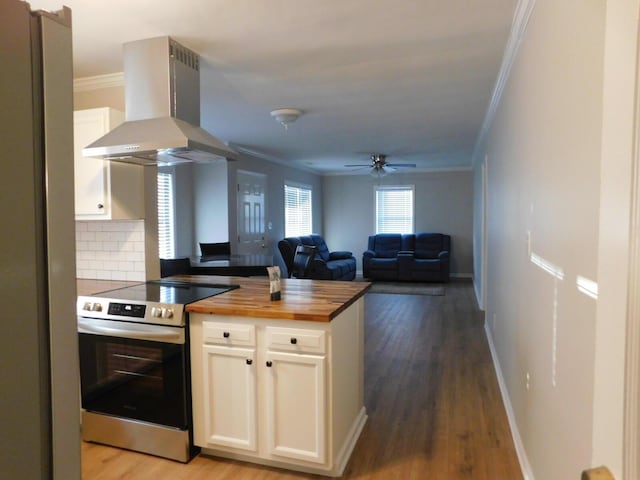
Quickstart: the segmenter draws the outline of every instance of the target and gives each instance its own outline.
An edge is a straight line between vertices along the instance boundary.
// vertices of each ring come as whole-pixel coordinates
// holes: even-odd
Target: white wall
[[[578,478],[581,470],[592,465],[596,327],[596,300],[579,291],[577,284],[579,277],[598,281],[601,150],[605,21],[605,2],[569,0],[537,0],[488,137],[486,148],[478,157],[488,156],[488,247],[486,319],[524,450],[535,478],[547,480]],[[475,171],[476,207],[481,203],[481,162],[477,162]],[[480,208],[476,208],[476,244],[482,243],[478,217]]]
[[[385,177],[380,181],[368,175],[324,176],[325,208],[324,214],[325,236],[330,250],[348,250],[353,252],[358,262],[358,270],[362,271],[362,254],[367,248],[367,237],[375,233],[375,205],[374,196],[375,186],[379,183],[383,185],[415,185],[415,232],[426,232],[445,233],[452,236],[451,273],[456,274],[470,275],[473,271],[472,233],[473,179],[471,171],[430,172],[429,173],[397,172]]]

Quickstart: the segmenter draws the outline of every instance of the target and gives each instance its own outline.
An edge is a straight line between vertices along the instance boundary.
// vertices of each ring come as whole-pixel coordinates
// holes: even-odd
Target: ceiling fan
[[[380,154],[373,154],[371,157],[371,163],[367,165],[359,164],[353,164],[345,165],[345,167],[368,167],[371,169],[370,174],[373,176],[383,176],[387,174],[396,171],[397,168],[415,168],[417,164],[401,163],[387,163],[386,159],[386,155]]]

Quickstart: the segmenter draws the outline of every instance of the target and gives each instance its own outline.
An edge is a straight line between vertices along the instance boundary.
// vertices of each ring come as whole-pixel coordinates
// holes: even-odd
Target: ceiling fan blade
[[[393,167],[411,168],[415,168],[416,166],[416,164],[408,164],[392,163],[388,163],[385,165]]]
[[[369,167],[372,165],[370,164],[347,164],[349,165],[344,165],[344,167]]]

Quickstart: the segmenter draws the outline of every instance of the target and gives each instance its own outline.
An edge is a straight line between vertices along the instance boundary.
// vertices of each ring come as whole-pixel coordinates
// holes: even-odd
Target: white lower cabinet
[[[326,323],[289,321],[199,314],[190,314],[192,391],[193,395],[194,443],[202,448],[203,453],[333,476],[341,474],[366,420],[366,414],[363,404],[362,307],[359,303],[344,319]],[[345,364],[335,366],[335,359]]]
[[[204,436],[206,444],[233,447],[252,451],[256,451],[256,402],[255,349],[203,345],[203,362],[204,406]]]
[[[326,440],[325,431],[326,427],[325,416],[326,409],[325,392],[325,365],[326,361],[324,356],[268,351],[266,357],[267,372],[266,379],[266,399],[267,435],[270,455],[310,461],[323,464],[325,462]]]

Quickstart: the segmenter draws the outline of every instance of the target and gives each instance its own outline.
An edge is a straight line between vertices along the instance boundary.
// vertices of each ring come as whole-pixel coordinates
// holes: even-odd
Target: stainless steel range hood
[[[222,159],[237,159],[238,153],[200,127],[200,97],[199,56],[167,36],[125,43],[123,48],[125,91],[125,122],[82,150],[84,156],[143,165],[168,165],[187,162],[206,162]]]

